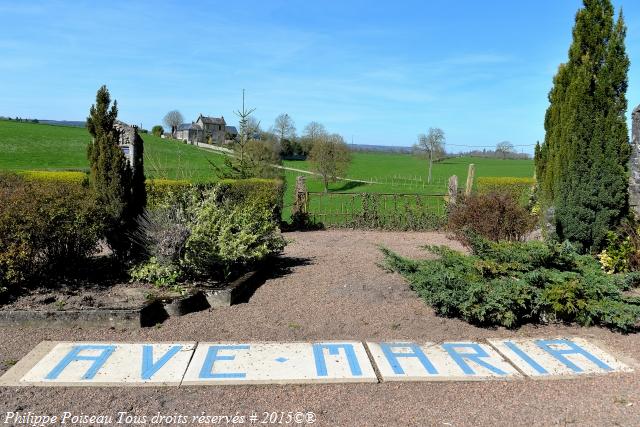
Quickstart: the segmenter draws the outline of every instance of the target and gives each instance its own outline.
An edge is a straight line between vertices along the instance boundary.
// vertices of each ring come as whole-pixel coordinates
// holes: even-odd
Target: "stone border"
[[[227,307],[243,301],[243,299],[251,295],[257,288],[262,276],[258,270],[254,270],[245,274],[225,287],[220,289],[203,289],[202,292],[203,292],[207,302],[211,308]]]
[[[155,301],[138,308],[126,309],[108,309],[44,311],[14,310],[10,311],[0,311],[0,327],[13,327],[17,326],[36,327],[59,327],[63,328],[76,326],[85,327],[101,327],[106,326],[116,328],[133,328],[147,326],[152,326],[163,321],[168,317],[164,311],[161,303]]]
[[[217,289],[200,289],[189,295],[164,302],[160,299],[147,303],[141,307],[129,309],[115,309],[111,308],[82,310],[38,311],[18,310],[0,311],[0,327],[58,327],[62,328],[71,327],[97,327],[130,328],[149,327],[163,322],[170,317],[177,317],[187,314],[208,309],[226,307],[242,302],[256,290],[261,282],[262,274],[258,271],[250,271],[223,288]]]

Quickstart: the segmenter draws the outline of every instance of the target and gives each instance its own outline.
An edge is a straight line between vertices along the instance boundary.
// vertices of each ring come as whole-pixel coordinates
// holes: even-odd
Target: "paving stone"
[[[603,374],[615,372],[627,372],[634,371],[631,367],[604,350],[582,338],[557,338],[553,339],[492,339],[488,342],[521,371],[532,378],[570,377],[587,374]]]
[[[380,373],[383,381],[454,381],[500,379],[518,379],[523,377],[503,357],[487,344],[472,342],[451,342],[440,344],[431,343],[419,344],[411,342],[391,342],[379,343],[367,342],[367,346]]]
[[[183,381],[183,385],[218,384],[257,384],[272,383],[277,384],[300,383],[372,382],[377,382],[377,378],[362,342],[341,342],[299,343],[199,343]]]
[[[136,343],[82,342],[75,343],[67,342],[49,342],[38,347],[24,358],[30,362],[17,365],[2,378],[4,385],[72,386],[137,385],[168,385],[179,386],[195,347],[195,342],[155,343]]]

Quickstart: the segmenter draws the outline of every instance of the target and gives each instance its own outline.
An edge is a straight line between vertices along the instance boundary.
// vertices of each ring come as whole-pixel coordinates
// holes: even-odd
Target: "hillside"
[[[510,176],[527,177],[533,175],[533,160],[505,160],[486,158],[458,157],[447,159],[434,163],[432,185],[426,184],[427,161],[408,154],[375,152],[355,152],[347,178],[374,182],[370,184],[355,182],[338,182],[330,185],[330,191],[392,193],[427,193],[434,194],[446,192],[447,179],[452,175],[456,174],[462,187],[466,179],[468,165],[473,162],[476,166],[476,176]],[[86,146],[90,138],[87,130],[83,128],[0,121],[0,170],[46,169],[51,170],[86,170],[88,166],[86,156]],[[142,134],[145,144],[145,173],[150,178],[188,179],[197,182],[216,180],[212,164],[221,165],[224,156],[175,141],[167,140],[148,134]],[[286,171],[287,191],[284,206],[289,207],[292,203],[296,177],[300,172]],[[310,171],[310,164],[306,161],[285,161],[286,167]],[[307,183],[310,191],[322,191],[322,185],[315,177],[309,176]]]
[[[86,170],[88,166],[86,148],[90,135],[85,128],[6,121],[0,121],[0,170],[48,169],[53,170]],[[188,179],[196,181],[204,181],[216,179],[210,162],[221,165],[223,157],[218,154],[202,150],[196,147],[162,139],[149,134],[141,134],[145,142],[145,172],[148,177],[157,178],[167,178]]]

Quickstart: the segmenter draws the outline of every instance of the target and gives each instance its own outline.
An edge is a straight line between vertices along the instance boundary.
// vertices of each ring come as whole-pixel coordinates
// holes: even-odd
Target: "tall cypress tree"
[[[626,29],[622,13],[614,23],[614,8],[609,0],[584,0],[584,7],[577,12],[568,62],[560,66],[549,95],[550,104],[545,117],[545,142],[536,152],[536,169],[545,205],[555,207],[555,220],[558,237],[574,242],[585,251],[599,249],[604,243],[607,231],[616,226],[629,211],[626,173],[630,151],[625,115],[627,107],[626,94],[629,63],[624,44]]]
[[[90,180],[92,186],[95,190],[98,204],[103,209],[105,216],[105,237],[116,255],[120,257],[127,255],[131,247],[130,233],[135,225],[135,218],[138,213],[132,212],[135,201],[133,197],[132,186],[133,172],[118,144],[120,136],[114,126],[117,116],[117,102],[111,103],[110,95],[105,85],[98,90],[96,97],[96,103],[90,108],[90,115],[87,119],[87,127],[93,138],[88,147],[88,155],[91,169]]]

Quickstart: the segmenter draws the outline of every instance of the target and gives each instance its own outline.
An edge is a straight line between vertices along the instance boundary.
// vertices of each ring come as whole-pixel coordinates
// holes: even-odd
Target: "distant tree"
[[[260,136],[260,123],[252,115],[256,108],[247,108],[245,104],[245,92],[243,89],[242,105],[242,109],[234,112],[239,118],[239,131],[238,136],[232,145],[233,155],[225,159],[223,168],[216,168],[219,176],[223,178],[244,179],[256,177],[256,170],[261,169],[254,164],[261,159],[265,158],[264,153],[256,154],[258,151],[255,146],[250,147],[250,143]]]
[[[419,134],[417,144],[414,145],[414,151],[419,154],[424,155],[428,158],[429,163],[428,172],[428,183],[431,183],[432,177],[432,167],[434,159],[438,159],[444,152],[444,145],[446,140],[445,135],[443,130],[439,128],[430,128],[428,134]]]
[[[312,170],[321,176],[323,183],[325,192],[328,192],[328,186],[329,182],[335,182],[338,177],[345,174],[351,161],[351,154],[342,136],[335,134],[330,135],[324,134],[325,135],[318,134],[317,139],[314,143],[309,155]]]
[[[315,142],[327,136],[327,132],[324,126],[320,123],[313,121],[306,125],[304,129],[302,138],[300,142],[301,148],[301,154],[305,155],[305,156],[309,154]]]
[[[284,169],[277,167],[282,164],[279,152],[279,145],[274,139],[263,141],[252,139],[247,144],[245,148],[246,177],[274,179],[275,178],[284,179]]]
[[[287,113],[283,113],[276,117],[273,128],[273,133],[277,136],[280,143],[286,140],[292,141],[295,137],[296,130],[294,121],[291,118]]]
[[[140,170],[137,178],[118,144],[120,136],[114,126],[117,118],[117,101],[111,102],[110,95],[105,85],[98,90],[96,97],[96,103],[90,107],[90,114],[87,120],[87,128],[93,139],[88,147],[88,156],[90,164],[90,182],[95,191],[98,205],[103,209],[105,216],[105,236],[108,243],[118,257],[122,258],[130,253],[131,245],[130,233],[135,229],[135,220],[144,207],[144,173]],[[143,194],[139,194],[139,183],[142,179]],[[142,144],[137,148],[142,156]],[[141,158],[138,166],[143,169]]]
[[[247,140],[256,139],[261,139],[263,132],[261,128],[261,122],[255,116],[251,115],[247,118],[246,125]]]
[[[501,156],[503,160],[507,158],[509,155],[514,153],[514,147],[512,143],[508,141],[504,141],[497,144],[495,149],[496,153],[497,154]]]
[[[159,125],[155,125],[152,129],[152,134],[158,137],[162,136],[164,134],[164,130],[163,126]]]
[[[163,119],[164,124],[171,129],[171,133],[172,137],[175,137],[178,126],[184,122],[184,119],[181,113],[177,110],[172,110],[165,115]]]

